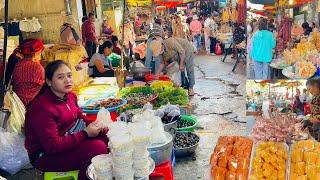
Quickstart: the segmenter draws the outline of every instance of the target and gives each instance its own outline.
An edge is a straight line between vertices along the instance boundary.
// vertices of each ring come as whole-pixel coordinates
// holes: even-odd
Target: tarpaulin
[[[173,8],[180,4],[183,4],[184,2],[184,0],[155,0],[155,2],[156,4],[166,6],[168,8]]]

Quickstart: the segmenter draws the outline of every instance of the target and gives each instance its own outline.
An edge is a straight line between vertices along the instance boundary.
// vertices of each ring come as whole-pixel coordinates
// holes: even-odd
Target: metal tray
[[[155,163],[152,158],[149,158],[150,163],[151,162],[149,174],[145,177],[135,177],[134,180],[143,180],[148,179],[149,175],[155,170]],[[90,164],[87,169],[87,176],[90,180],[94,180],[94,177],[93,179],[95,171],[94,170],[93,164]]]

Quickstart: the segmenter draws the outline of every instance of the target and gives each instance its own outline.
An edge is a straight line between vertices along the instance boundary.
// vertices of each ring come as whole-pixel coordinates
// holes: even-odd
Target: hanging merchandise
[[[40,24],[38,19],[34,17],[30,20],[29,20],[25,18],[24,20],[20,21],[19,27],[22,32],[39,32],[41,29],[42,28]]]
[[[238,3],[237,9],[238,11],[238,23],[245,23],[246,21],[246,0],[239,0]]]
[[[283,52],[287,47],[287,43],[290,41],[291,37],[292,20],[288,17],[286,17],[282,18],[282,19],[278,29],[277,44],[277,52]]]
[[[227,7],[223,10],[222,15],[222,22],[226,23],[227,22],[231,19],[231,14],[230,9],[231,8]]]

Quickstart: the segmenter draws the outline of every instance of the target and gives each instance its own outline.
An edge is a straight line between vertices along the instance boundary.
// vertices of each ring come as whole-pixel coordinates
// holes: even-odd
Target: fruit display
[[[304,141],[300,141],[295,144],[294,143],[291,147],[290,162],[290,180],[299,180],[301,179],[316,180],[320,179],[320,145],[318,142],[311,140],[306,140]]]
[[[85,108],[87,109],[96,110],[100,109],[101,107],[108,108],[112,108],[118,106],[122,103],[122,99],[106,98],[108,99],[102,99],[104,100],[97,101],[91,104],[86,106]]]
[[[282,114],[278,114],[273,117],[268,119],[261,117],[257,117],[257,120],[255,125],[252,130],[251,135],[255,141],[255,142],[262,141],[284,142],[289,142],[292,140],[300,140],[300,139],[305,137],[305,135],[302,130],[302,124],[296,119],[288,115]]]
[[[248,179],[250,160],[253,143],[251,139],[245,137],[235,136],[221,136],[218,140],[217,144],[211,156],[210,163],[212,165],[211,174],[212,180],[216,180],[235,179],[244,180]]]
[[[200,139],[198,136],[190,132],[186,133],[183,133],[177,132],[173,143],[174,148],[186,148],[191,147],[199,143]]]
[[[286,171],[288,156],[288,152],[287,148],[285,144],[274,142],[261,142],[255,149],[252,164],[251,170],[250,179],[255,180],[273,179],[277,180],[286,180]]]

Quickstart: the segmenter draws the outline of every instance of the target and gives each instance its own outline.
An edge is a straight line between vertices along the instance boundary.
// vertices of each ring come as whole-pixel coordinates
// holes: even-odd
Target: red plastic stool
[[[174,180],[173,173],[172,165],[171,161],[168,161],[160,165],[155,167],[155,169],[151,175],[148,177],[163,177],[164,179],[165,180]]]
[[[117,111],[113,111],[115,112],[110,112],[110,114],[112,121],[115,121],[113,122],[117,121],[117,118],[119,115]],[[96,120],[97,116],[97,114],[88,114],[86,115],[89,120],[93,122],[94,121]]]

